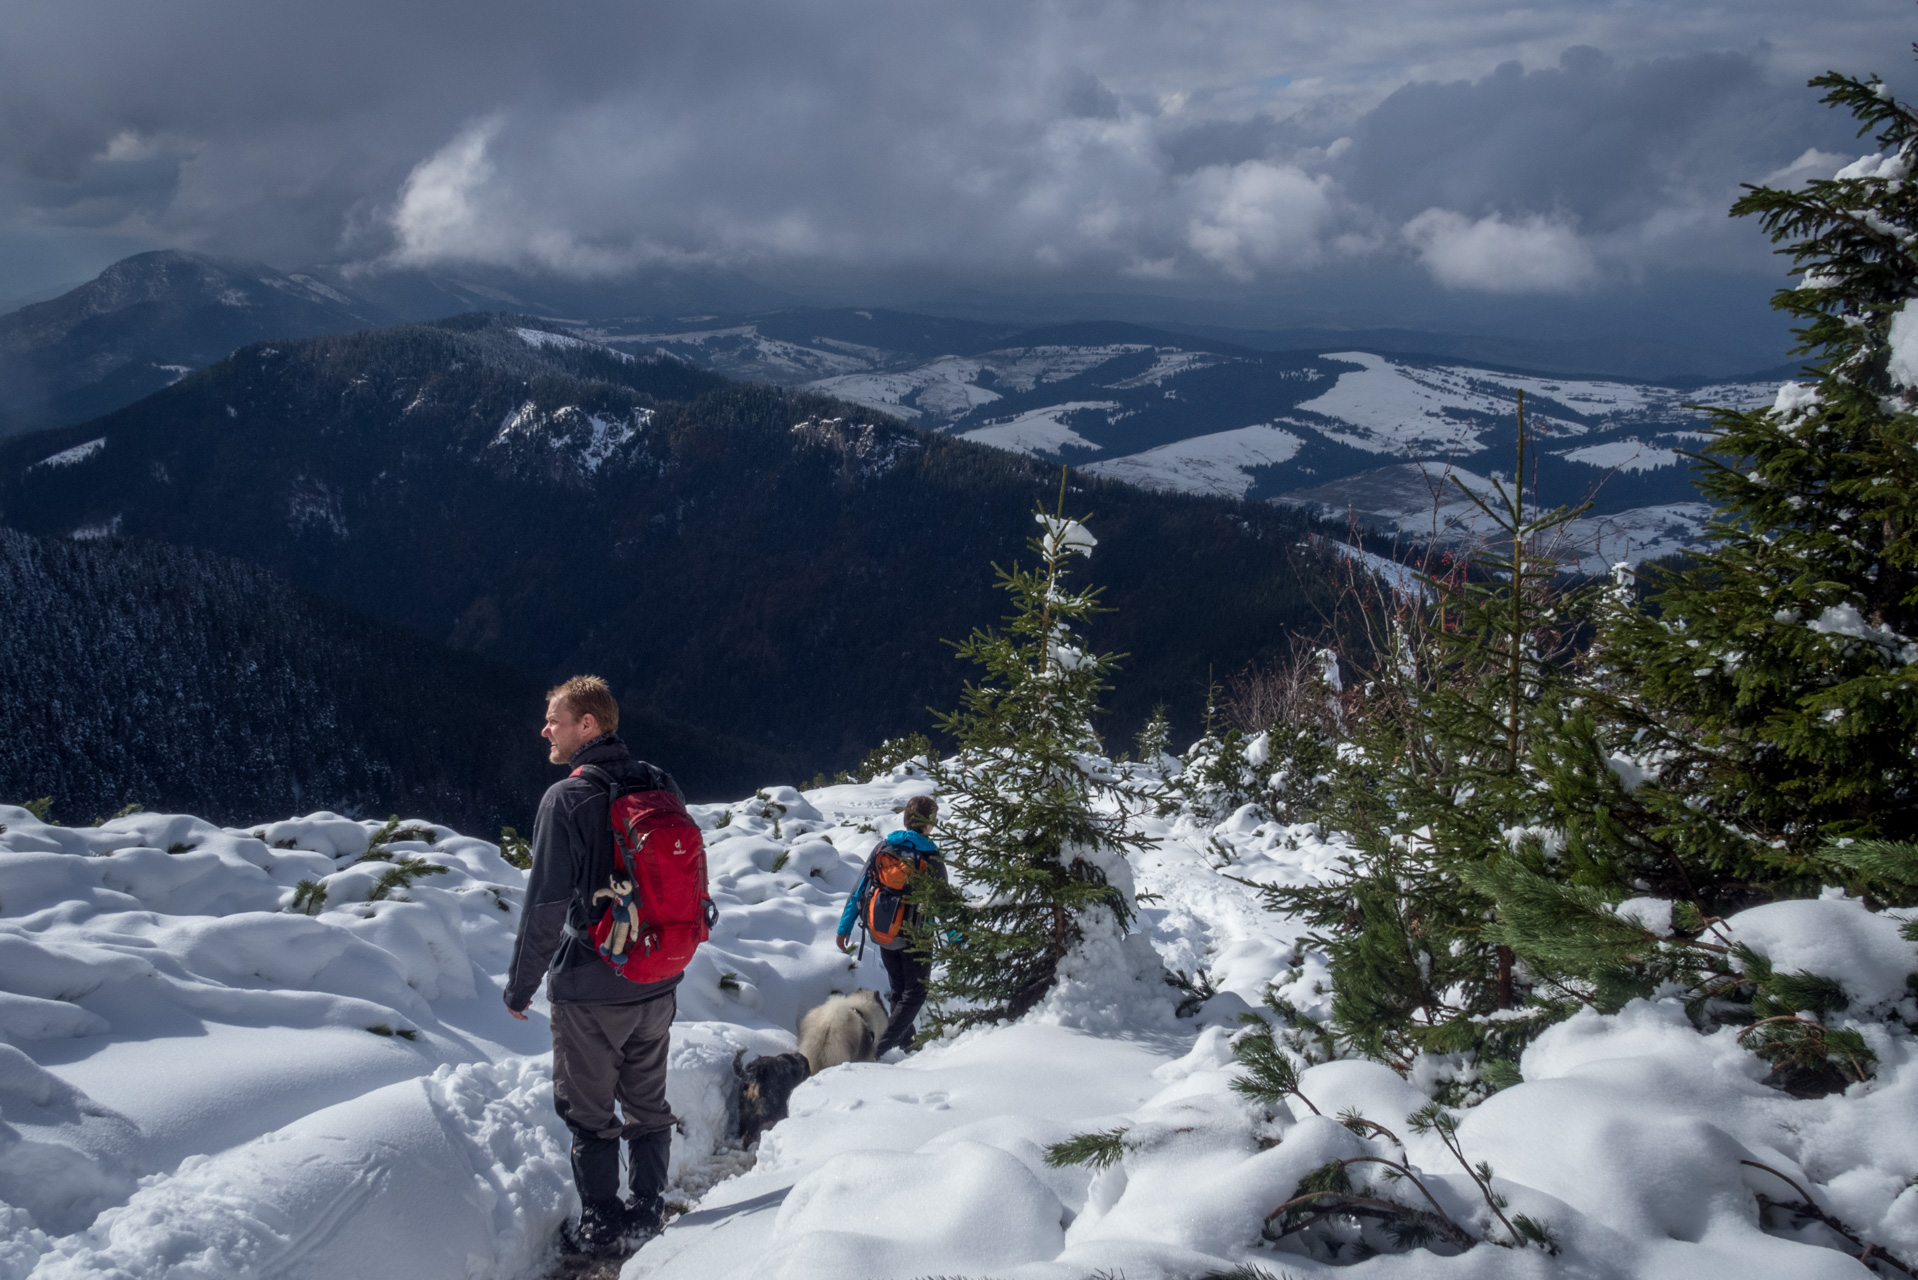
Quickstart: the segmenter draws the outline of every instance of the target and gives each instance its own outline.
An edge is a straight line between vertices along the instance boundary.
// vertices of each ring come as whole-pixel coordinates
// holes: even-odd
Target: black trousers
[[[892,1048],[908,1048],[915,1035],[915,1019],[925,1000],[931,967],[929,960],[916,956],[908,949],[882,950],[882,958],[890,983],[890,1018],[884,1034],[874,1048],[875,1058]]]

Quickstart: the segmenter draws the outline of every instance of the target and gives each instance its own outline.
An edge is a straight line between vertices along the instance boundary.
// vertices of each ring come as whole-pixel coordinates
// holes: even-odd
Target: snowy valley
[[[1134,861],[1142,905],[1132,964],[1071,970],[1040,1008],[1015,1024],[966,1032],[898,1062],[838,1066],[799,1086],[785,1119],[749,1153],[734,1141],[735,1059],[791,1049],[797,1016],[832,991],[885,986],[875,949],[852,963],[831,944],[841,903],[897,803],[931,785],[910,763],[874,781],[694,807],[708,838],[720,924],[682,984],[670,1066],[675,1223],[625,1265],[624,1277],[908,1278],[942,1273],[1040,1278],[1248,1276],[1852,1277],[1866,1274],[1827,1228],[1760,1205],[1797,1200],[1788,1177],[1834,1216],[1904,1259],[1918,1253],[1918,1052],[1909,1033],[1918,948],[1898,937],[1899,913],[1872,913],[1840,892],[1740,912],[1725,928],[1784,968],[1839,975],[1880,1066],[1876,1080],[1824,1098],[1796,1099],[1762,1083],[1768,1067],[1729,1029],[1700,1035],[1674,999],[1634,1001],[1612,1017],[1586,1012],[1545,1033],[1524,1053],[1521,1082],[1458,1114],[1462,1151],[1491,1165],[1499,1202],[1549,1227],[1558,1255],[1504,1247],[1496,1212],[1438,1138],[1405,1127],[1458,1065],[1428,1058],[1407,1077],[1362,1059],[1306,1065],[1297,1097],[1273,1106],[1238,1093],[1232,1041],[1272,994],[1309,1016],[1328,1013],[1326,971],[1298,921],[1265,909],[1257,886],[1314,882],[1350,852],[1340,835],[1239,811],[1214,824],[1186,811],[1138,815],[1151,846]],[[565,1131],[553,1113],[544,1020],[515,1024],[497,999],[525,876],[493,844],[424,823],[351,822],[325,813],[227,831],[184,815],[138,814],[70,830],[0,805],[0,1202],[0,1277],[389,1276],[534,1278],[550,1264],[549,1236],[572,1207]],[[1446,1212],[1492,1244],[1362,1256],[1260,1238],[1265,1218],[1326,1160],[1370,1154],[1405,1160]],[[1045,1148],[1082,1133],[1124,1130],[1122,1157],[1104,1169],[1047,1164]],[[1185,1004],[1159,967],[1208,978],[1218,994]],[[1349,1110],[1393,1132],[1392,1141],[1340,1124]]]

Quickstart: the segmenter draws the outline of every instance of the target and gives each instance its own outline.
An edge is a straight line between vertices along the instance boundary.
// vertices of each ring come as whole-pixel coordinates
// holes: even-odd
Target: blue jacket
[[[910,848],[923,858],[930,859],[930,869],[943,880],[945,876],[944,864],[937,845],[921,833],[908,829],[903,829],[889,834],[883,842],[896,848]],[[864,874],[848,899],[838,925],[837,936],[848,937],[857,922],[858,905],[866,883]]]

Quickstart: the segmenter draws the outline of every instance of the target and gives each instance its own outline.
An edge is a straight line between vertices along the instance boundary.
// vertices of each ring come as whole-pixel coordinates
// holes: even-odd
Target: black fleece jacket
[[[607,790],[591,778],[569,776],[550,787],[543,796],[534,826],[531,869],[504,997],[508,1009],[524,1011],[549,969],[548,998],[553,1003],[631,1004],[661,996],[679,985],[680,976],[644,985],[619,976],[597,953],[590,940],[592,891],[605,885],[615,866]],[[667,789],[684,799],[671,775],[634,757],[617,734],[604,734],[583,745],[569,761],[569,770],[590,764],[608,773],[626,789]],[[564,926],[569,919],[581,938],[564,937]]]

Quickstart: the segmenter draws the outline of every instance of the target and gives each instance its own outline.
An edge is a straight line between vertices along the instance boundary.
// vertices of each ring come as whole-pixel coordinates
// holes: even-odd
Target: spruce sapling
[[[381,874],[368,894],[367,902],[375,902],[387,900],[391,894],[411,888],[418,879],[428,876],[444,874],[449,870],[446,866],[429,863],[419,859],[403,858]]]
[[[1117,656],[1093,652],[1077,632],[1098,610],[1098,589],[1078,590],[1068,584],[1073,559],[1089,555],[1097,542],[1081,520],[1065,518],[1063,474],[1059,509],[1034,515],[1043,531],[1028,543],[1037,564],[996,570],[1014,608],[1001,630],[980,629],[954,648],[983,671],[965,690],[959,709],[938,719],[958,750],[931,770],[943,806],[941,846],[957,884],[951,887],[921,876],[913,892],[926,924],[914,934],[914,946],[945,961],[929,987],[930,1032],[1021,1016],[1040,1001],[1056,982],[1060,964],[1091,929],[1125,932],[1135,912],[1124,857],[1144,844],[1129,815],[1138,793],[1104,762],[1092,722]]]

